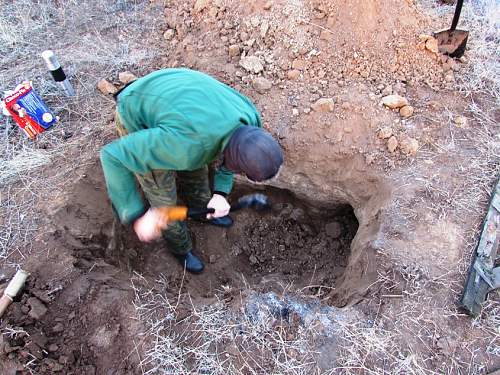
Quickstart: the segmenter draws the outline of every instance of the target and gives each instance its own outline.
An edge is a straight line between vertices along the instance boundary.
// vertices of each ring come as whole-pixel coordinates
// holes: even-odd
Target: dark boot
[[[193,254],[192,250],[183,255],[175,254],[173,255],[176,257],[183,267],[185,266],[187,271],[191,272],[192,273],[197,274],[201,273],[204,269],[204,264],[202,260],[197,256]]]

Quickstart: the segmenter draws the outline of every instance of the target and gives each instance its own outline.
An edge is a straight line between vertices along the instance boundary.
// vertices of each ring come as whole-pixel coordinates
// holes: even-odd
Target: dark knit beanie
[[[275,176],[278,172],[283,162],[283,152],[279,144],[268,132],[260,128],[248,126],[241,126],[232,135],[229,142],[224,151],[224,163],[226,167],[233,172],[245,174],[250,180],[258,182],[267,180]]]

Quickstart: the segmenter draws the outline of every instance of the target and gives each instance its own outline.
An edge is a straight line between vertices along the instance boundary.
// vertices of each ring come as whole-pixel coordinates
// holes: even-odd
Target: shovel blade
[[[454,29],[456,30],[445,30],[434,34],[434,37],[437,39],[439,52],[451,56],[449,57],[457,58],[461,57],[465,52],[467,42],[469,34],[469,31],[460,30]]]

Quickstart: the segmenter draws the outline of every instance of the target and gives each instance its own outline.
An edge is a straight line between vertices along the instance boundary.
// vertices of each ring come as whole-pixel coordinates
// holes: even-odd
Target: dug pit
[[[235,223],[229,230],[189,220],[189,225],[197,252],[206,263],[206,271],[201,275],[185,277],[193,293],[207,296],[224,286],[239,287],[247,283],[254,285],[285,287],[290,285],[323,293],[330,292],[343,274],[349,259],[351,243],[358,229],[358,222],[351,207],[347,205],[314,204],[297,198],[292,192],[283,189],[258,186],[258,191],[267,195],[273,207],[265,212],[246,209],[234,214]],[[157,278],[160,274],[174,279],[183,275],[183,269],[170,254],[162,241],[152,244],[139,243],[131,228],[115,223],[112,217],[102,180],[84,177],[74,191],[79,195],[65,207],[59,210],[55,216],[56,221],[61,224],[54,234],[75,257],[74,266],[89,271],[99,259],[127,271],[134,271],[148,277]],[[231,199],[256,191],[255,187],[237,186]]]

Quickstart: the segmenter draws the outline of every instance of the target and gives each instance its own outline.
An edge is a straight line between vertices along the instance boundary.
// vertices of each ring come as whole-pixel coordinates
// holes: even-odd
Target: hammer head
[[[257,193],[258,194],[252,194],[243,196],[238,199],[238,205],[242,208],[252,208],[258,210],[263,210],[270,209],[271,205],[267,196],[266,195]]]

